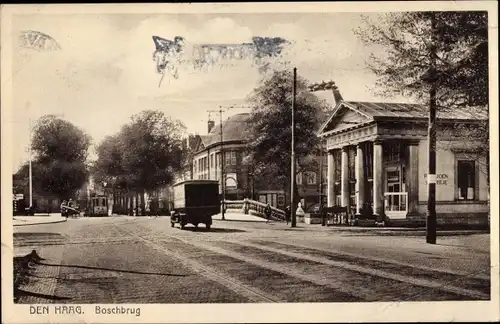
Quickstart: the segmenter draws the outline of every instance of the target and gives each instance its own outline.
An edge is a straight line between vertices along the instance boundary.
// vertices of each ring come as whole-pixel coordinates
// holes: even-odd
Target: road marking
[[[423,287],[432,288],[457,294],[479,299],[490,299],[489,295],[477,291],[451,286],[437,282],[423,279],[408,277],[375,269],[370,269],[347,263],[348,262],[335,261],[293,252],[285,251],[274,248],[247,242],[235,241],[231,241],[231,243],[235,243],[244,246],[249,246],[264,250],[302,259],[338,267],[363,273],[406,283]]]
[[[188,258],[185,256],[168,249],[163,246],[127,230],[120,228],[121,231],[127,232],[132,236],[140,240],[152,248],[169,256],[178,259],[183,264],[189,268],[211,280],[216,282],[245,297],[246,297],[252,302],[281,303],[285,301],[263,292],[256,288],[248,286],[233,278],[221,274],[211,267],[207,267],[196,261]]]

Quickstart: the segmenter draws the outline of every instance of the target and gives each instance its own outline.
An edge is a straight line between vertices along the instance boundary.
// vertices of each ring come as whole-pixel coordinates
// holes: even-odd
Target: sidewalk
[[[392,227],[358,226],[332,225],[328,226],[323,226],[320,224],[315,224],[297,223],[297,230],[331,231],[339,232],[343,234],[361,236],[375,235],[378,236],[426,236],[426,228]],[[229,212],[225,214],[225,221],[259,222],[266,222],[265,218],[239,213]],[[453,230],[438,230],[437,232],[438,236],[452,236],[478,234],[487,234],[488,230],[468,229],[461,229]],[[212,220],[222,220],[222,216],[220,213],[212,216]],[[273,223],[283,223],[285,222],[272,220]]]
[[[34,225],[45,224],[65,222],[66,218],[61,216],[60,214],[37,214],[34,216],[14,216],[13,219],[13,226],[23,226]]]
[[[327,226],[321,226],[321,224],[310,224],[299,223],[298,226],[315,227],[319,227],[328,230],[343,232],[349,232],[355,235],[368,235],[372,234],[381,235],[391,235],[414,236],[426,236],[426,229],[421,227],[417,228],[403,227],[378,227],[374,226],[370,227],[358,226],[333,225]],[[438,229],[437,231],[438,235],[446,236],[451,235],[486,234],[490,232],[484,228],[484,230],[478,229],[454,229],[442,230]]]

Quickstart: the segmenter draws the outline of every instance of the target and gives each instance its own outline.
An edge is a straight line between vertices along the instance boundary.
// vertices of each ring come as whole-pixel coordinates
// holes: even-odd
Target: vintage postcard
[[[6,323],[162,323],[403,322],[499,321],[499,277],[498,160],[498,6],[494,1],[416,2],[136,4],[10,5],[1,6],[2,321]]]

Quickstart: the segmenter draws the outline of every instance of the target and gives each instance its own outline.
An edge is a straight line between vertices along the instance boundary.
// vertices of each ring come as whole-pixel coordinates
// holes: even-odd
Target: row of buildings
[[[481,131],[488,132],[488,111],[443,110],[438,113],[437,142],[437,175],[427,177],[428,157],[427,129],[428,125],[428,107],[420,105],[408,104],[344,101],[336,88],[334,92],[335,107],[317,133],[326,144],[324,151],[316,155],[319,166],[315,172],[298,173],[296,179],[303,208],[307,212],[313,211],[322,199],[325,206],[346,206],[350,213],[361,218],[374,218],[393,224],[425,224],[427,201],[427,181],[436,181],[436,208],[439,224],[484,225],[488,223],[489,211],[489,155]],[[272,181],[256,178],[245,163],[246,149],[246,122],[250,114],[236,114],[223,122],[222,129],[212,121],[208,121],[208,134],[192,137],[191,142],[194,152],[185,177],[196,179],[209,179],[221,181],[221,164],[223,160],[226,182],[225,199],[232,200],[251,198],[282,209],[288,204],[284,189],[273,185]],[[221,162],[221,149],[224,155]]]
[[[436,181],[438,224],[451,223],[469,225],[483,225],[488,223],[489,211],[489,163],[484,141],[475,136],[477,129],[487,124],[488,118],[487,112],[471,114],[463,111],[443,111],[438,114],[437,147],[437,173],[428,177],[427,107],[422,105],[345,101],[335,89],[335,108],[317,132],[325,144],[324,151],[316,154],[318,170],[298,174],[296,179],[303,208],[306,213],[314,211],[322,199],[325,206],[345,206],[352,215],[364,218],[377,218],[393,224],[421,224],[425,222],[427,199],[427,181]],[[246,121],[251,117],[247,112],[231,116],[220,125],[208,120],[207,135],[193,135],[186,139],[186,144],[192,152],[184,173],[179,175],[177,180],[198,179],[225,180],[225,196],[227,200],[253,199],[282,209],[288,204],[286,191],[267,179],[261,179],[253,174],[245,161],[247,142]],[[168,187],[146,195],[159,198],[161,209],[169,209],[170,191]],[[117,211],[124,212],[124,205],[137,206],[137,197],[130,202],[124,197],[114,197],[109,203]],[[57,208],[59,202],[53,200],[46,202],[53,208]],[[224,170],[225,177],[222,176],[222,162]]]

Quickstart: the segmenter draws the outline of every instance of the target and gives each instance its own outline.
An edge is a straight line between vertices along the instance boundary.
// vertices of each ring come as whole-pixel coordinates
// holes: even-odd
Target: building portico
[[[427,198],[426,184],[427,138],[426,110],[424,106],[406,104],[352,102],[340,101],[331,116],[320,129],[319,136],[326,138],[326,146],[328,157],[327,188],[328,206],[346,206],[351,219],[370,219],[385,223],[418,222],[425,221],[425,211],[422,207]],[[473,152],[468,143],[464,144],[468,139],[459,137],[451,131],[447,132],[447,124],[451,130],[456,123],[472,123],[477,122],[461,116],[441,116],[441,141],[438,145],[438,170],[437,179],[438,189],[461,191],[456,187],[461,185],[459,177],[451,174],[458,172],[453,170],[440,171],[439,163],[448,164],[449,159],[457,159],[453,154],[460,148]],[[473,200],[466,197],[454,197],[457,199],[447,199],[444,192],[437,203],[451,207],[441,214],[452,213],[460,208],[456,205],[465,203],[478,205],[483,213],[487,213],[484,207],[484,195],[478,194]],[[476,174],[477,181],[468,185],[472,188],[467,190],[485,191],[485,177]],[[462,178],[467,177],[463,171],[459,171]]]

